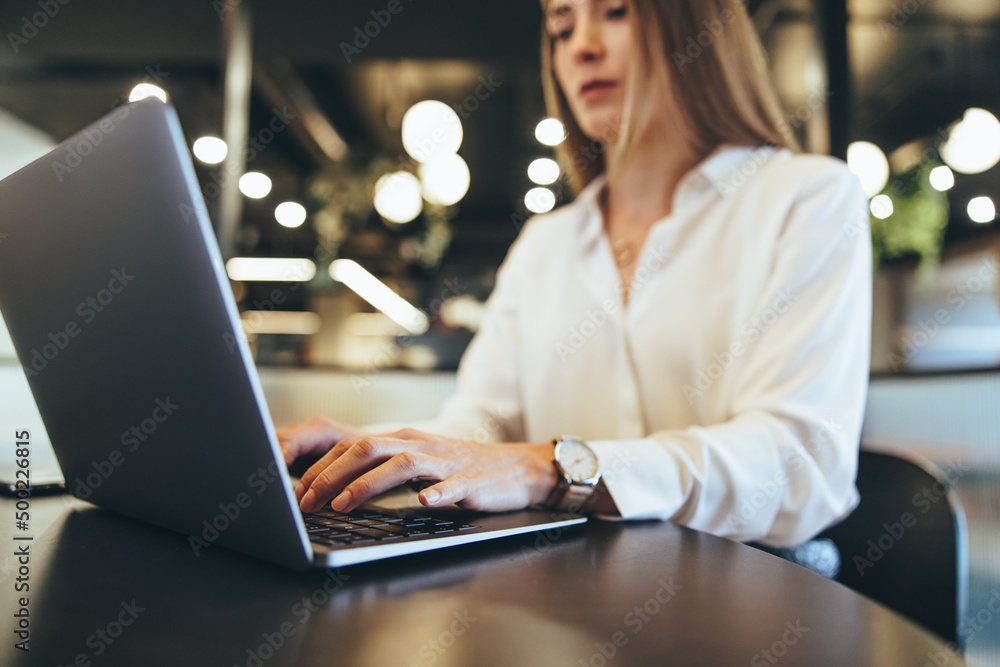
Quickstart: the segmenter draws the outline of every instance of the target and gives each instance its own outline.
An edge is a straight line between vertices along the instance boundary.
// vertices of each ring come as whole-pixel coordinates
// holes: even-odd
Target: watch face
[[[568,476],[575,482],[583,482],[591,479],[598,475],[599,467],[597,458],[593,451],[582,442],[567,439],[560,442],[557,457],[559,463]]]

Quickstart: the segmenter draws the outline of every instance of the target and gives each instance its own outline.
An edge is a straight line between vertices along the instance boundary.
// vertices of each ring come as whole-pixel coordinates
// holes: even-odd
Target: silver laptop
[[[364,508],[348,515],[323,514],[303,516],[297,506],[232,293],[176,113],[171,106],[150,98],[119,108],[0,183],[0,307],[70,493],[99,506],[183,533],[195,554],[221,545],[294,568],[341,566],[583,522],[584,517],[533,511],[487,514],[451,509],[399,508],[380,513]]]

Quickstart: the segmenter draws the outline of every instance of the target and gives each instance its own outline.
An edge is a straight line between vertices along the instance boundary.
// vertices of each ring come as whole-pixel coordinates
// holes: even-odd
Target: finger
[[[351,482],[332,502],[331,506],[338,511],[350,511],[378,495],[407,482],[413,478],[424,477],[438,478],[440,470],[445,462],[435,457],[413,451],[403,451]]]
[[[468,479],[461,475],[453,475],[421,491],[418,495],[421,504],[427,507],[437,507],[453,503],[457,503],[467,498],[472,490],[472,485]]]
[[[286,464],[286,467],[291,465],[297,457],[295,456],[294,451],[290,444],[284,441],[279,438],[279,445],[284,463]]]
[[[290,432],[283,432],[278,430],[278,438],[279,446],[286,466],[291,466],[300,455],[300,447],[298,442]]]
[[[294,436],[291,427],[285,427],[276,431],[279,446],[285,463],[288,467],[297,457],[297,444],[293,439]]]
[[[376,460],[368,466],[369,468],[396,453],[396,451],[383,453],[386,436],[369,435],[364,437],[342,440],[333,447],[318,461],[311,466],[302,476],[300,480],[300,486],[303,492],[308,490],[317,480],[321,476],[342,457],[353,450],[352,458],[356,460],[360,458],[370,461],[381,454],[383,458]]]
[[[301,509],[306,512],[315,511],[343,489],[348,483],[404,450],[406,442],[380,436],[365,436],[350,442],[339,456],[332,450],[306,472],[300,480],[301,494],[297,493]]]
[[[361,454],[364,460],[356,463],[357,467],[352,477],[356,477],[388,458],[403,451],[407,447],[400,440],[410,441],[410,448],[418,442],[421,449],[431,454],[441,453],[443,448],[448,446],[446,439],[439,436],[431,436],[417,429],[406,428],[386,434],[374,434],[361,437],[373,440],[362,444],[362,450],[355,451],[352,455]],[[301,477],[300,481],[294,490],[297,501],[301,501],[305,494],[318,476],[346,453],[354,449],[360,442],[359,438],[351,437],[340,441],[335,445]],[[371,463],[371,454],[364,448],[377,442],[383,444],[392,444],[392,449],[388,450],[380,460]],[[349,459],[343,465],[350,465],[353,461]]]
[[[359,433],[357,429],[324,417],[315,417],[307,421],[282,428],[277,431],[278,438],[286,463],[289,464],[299,457],[308,454],[323,453],[345,438],[356,437]]]
[[[337,460],[348,448],[354,444],[354,440],[341,440],[315,463],[301,476],[299,481],[294,490],[297,501],[301,501],[303,497],[317,477]]]
[[[316,468],[316,474],[311,476],[308,472],[302,476],[295,490],[296,499],[300,500],[316,476],[356,444],[357,438],[366,436],[351,436],[340,440],[318,461],[309,469]],[[385,434],[373,434],[366,437],[398,439],[400,435],[404,434],[408,437],[413,437],[412,434],[421,433],[410,429]]]
[[[297,501],[301,501],[303,496],[315,479],[320,474],[355,444],[355,438],[341,440],[335,445],[306,471],[301,477],[294,490]]]

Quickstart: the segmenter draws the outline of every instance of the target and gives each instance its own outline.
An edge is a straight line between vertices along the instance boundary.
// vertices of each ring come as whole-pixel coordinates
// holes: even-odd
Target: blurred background
[[[99,3],[4,2],[0,14],[7,44],[0,51],[0,130],[4,139],[0,173],[7,172],[136,95],[161,94],[176,106],[193,151],[203,192],[217,231],[258,362],[265,365],[305,365],[360,369],[454,369],[475,328],[496,268],[527,217],[567,202],[572,195],[552,158],[561,130],[546,126],[539,77],[540,4],[534,0],[492,3],[386,1],[341,3],[201,1],[142,4],[113,0]],[[979,263],[976,252],[992,245],[1000,186],[994,166],[1000,157],[1000,39],[1000,4],[983,0],[859,0],[827,3],[804,0],[764,0],[751,5],[789,122],[807,151],[843,156],[863,178],[872,200],[874,240],[881,262],[873,368],[882,371],[993,367],[1000,358],[1000,326],[995,307],[996,266],[984,284],[953,297],[943,329],[927,341],[920,326]]]
[[[553,155],[562,130],[546,120],[539,75],[540,6],[537,0],[490,2],[386,0],[329,3],[222,0],[125,1],[5,0],[0,6],[0,176],[12,172],[127,100],[153,93],[170,101],[178,111],[276,423],[285,423],[322,413],[356,423],[426,417],[454,387],[453,371],[475,330],[497,268],[526,220],[573,198]],[[973,527],[973,573],[980,589],[969,601],[973,614],[999,585],[1000,520],[1000,373],[996,204],[1000,197],[1000,6],[996,0],[761,0],[749,3],[788,122],[807,151],[841,156],[859,176],[871,200],[873,242],[877,257],[870,398],[864,436],[866,446],[905,448],[957,469],[974,464],[958,481]],[[34,409],[8,339],[0,341],[0,366],[5,374],[3,416],[20,417]],[[1000,662],[999,619],[969,647],[972,658]]]

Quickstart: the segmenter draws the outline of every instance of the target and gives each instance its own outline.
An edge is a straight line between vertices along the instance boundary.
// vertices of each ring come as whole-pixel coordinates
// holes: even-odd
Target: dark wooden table
[[[0,560],[4,629],[0,665],[207,665],[256,667],[285,665],[418,666],[757,665],[913,666],[966,664],[938,639],[890,611],[814,573],[744,545],[667,523],[614,524],[594,522],[549,535],[520,537],[330,571],[294,572],[217,547],[195,557],[184,536],[114,514],[66,496],[33,497],[29,571],[30,654],[15,649],[18,565],[13,546],[13,500],[0,501],[4,540]]]

